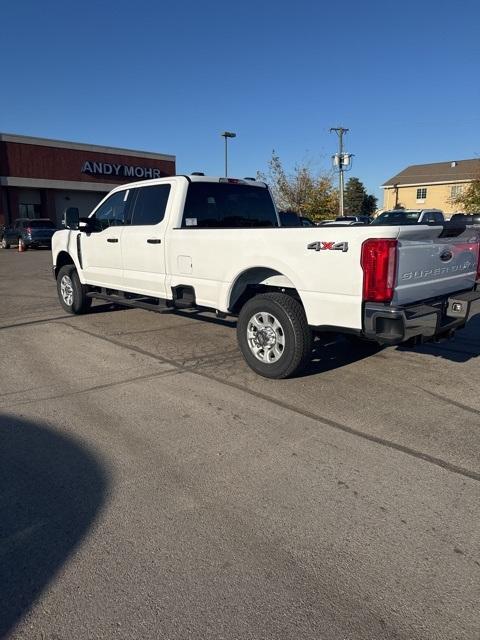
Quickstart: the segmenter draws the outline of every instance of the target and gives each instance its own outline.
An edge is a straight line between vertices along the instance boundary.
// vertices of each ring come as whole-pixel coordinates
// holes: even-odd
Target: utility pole
[[[227,131],[224,131],[221,135],[225,140],[225,177],[228,177],[228,151],[227,142],[228,138],[234,138],[236,137],[236,133]]]
[[[334,160],[334,166],[338,167],[339,175],[339,216],[344,217],[344,174],[345,166],[349,167],[350,161],[350,154],[344,154],[343,147],[343,135],[347,133],[350,129],[342,127],[334,127],[330,128],[330,132],[334,132],[338,135],[339,141],[339,152],[333,156]]]

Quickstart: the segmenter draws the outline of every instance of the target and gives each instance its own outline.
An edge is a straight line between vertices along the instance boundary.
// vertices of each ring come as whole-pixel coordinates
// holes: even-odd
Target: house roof
[[[465,180],[480,179],[480,158],[473,159],[416,165],[411,165],[381,185],[387,187],[397,185],[420,185],[444,182],[452,182]]]

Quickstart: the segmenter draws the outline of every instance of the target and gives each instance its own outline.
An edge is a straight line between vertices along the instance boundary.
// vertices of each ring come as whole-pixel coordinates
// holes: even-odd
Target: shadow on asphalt
[[[27,612],[88,532],[104,503],[108,481],[103,465],[81,444],[50,429],[46,425],[0,414],[0,638],[5,637]]]
[[[118,311],[125,311],[129,310],[129,307],[124,306],[114,303],[105,303],[95,304],[95,300],[93,304],[88,311],[88,315],[99,313],[104,313]]]
[[[311,362],[307,367],[298,377],[310,376],[345,366],[369,357],[383,349],[374,343],[358,341],[352,342],[341,336],[333,333],[324,335],[319,339],[315,339]],[[480,315],[469,322],[466,328],[459,331],[453,340],[445,340],[439,343],[431,342],[416,346],[400,345],[395,348],[400,352],[415,352],[446,359],[450,361],[462,363],[480,355]],[[211,312],[203,310],[176,310],[171,313],[177,317],[190,318],[205,323],[213,324],[235,329],[238,321],[234,318],[219,319]],[[126,307],[110,303],[93,306],[90,312],[97,313],[119,310],[130,310]]]
[[[430,342],[413,347],[398,345],[397,350],[401,352],[412,352],[425,354],[458,363],[464,363],[476,357],[480,356],[480,316],[476,316],[469,322],[465,328],[457,332],[455,336],[452,340],[446,340],[438,343]]]
[[[382,349],[376,344],[365,342],[351,342],[347,339],[332,333],[330,336],[317,338],[314,342],[311,361],[307,366],[305,370],[295,377],[305,377],[315,375],[336,369],[370,357]]]

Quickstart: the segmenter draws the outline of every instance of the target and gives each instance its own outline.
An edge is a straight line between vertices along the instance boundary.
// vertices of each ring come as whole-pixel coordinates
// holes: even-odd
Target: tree
[[[348,180],[345,190],[344,197],[344,207],[345,215],[365,215],[372,216],[377,207],[377,198],[370,194],[368,194],[362,182],[357,177],[353,177]]]
[[[362,205],[362,215],[371,216],[376,212],[378,199],[374,195],[370,194],[364,198]]]
[[[278,155],[273,151],[269,162],[267,175],[257,172],[257,178],[265,181],[269,184],[273,197],[278,208],[284,210],[290,210],[316,221],[336,217],[338,210],[338,190],[334,187],[331,173],[321,174],[314,174],[310,166],[306,163],[295,166],[292,174],[287,174]]]
[[[477,179],[469,184],[468,188],[456,197],[451,199],[453,203],[460,206],[467,213],[475,213],[480,212],[480,179]]]
[[[367,195],[364,185],[357,177],[351,177],[346,184],[344,195],[344,209],[345,215],[361,215],[363,203]]]

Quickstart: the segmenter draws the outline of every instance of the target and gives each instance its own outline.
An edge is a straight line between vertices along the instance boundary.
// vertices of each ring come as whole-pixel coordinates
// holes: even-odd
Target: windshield
[[[379,215],[376,219],[371,222],[372,225],[397,225],[414,224],[418,222],[421,213],[417,211],[395,210],[385,212]]]

